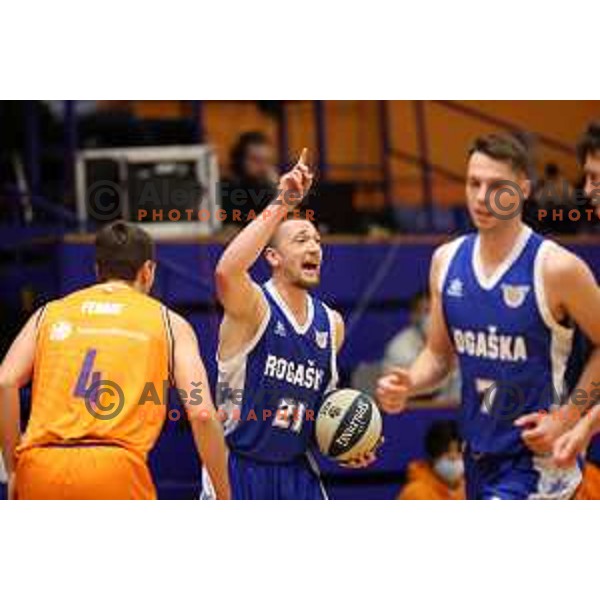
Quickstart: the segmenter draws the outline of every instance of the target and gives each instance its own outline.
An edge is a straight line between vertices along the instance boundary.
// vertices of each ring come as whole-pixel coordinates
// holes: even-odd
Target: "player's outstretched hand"
[[[588,419],[584,418],[576,424],[573,428],[562,435],[554,442],[553,449],[553,458],[556,465],[560,467],[568,467],[573,465],[579,455],[583,453],[589,444],[592,434],[592,430],[591,425]]]
[[[564,432],[567,425],[566,420],[556,413],[548,413],[540,411],[521,416],[516,419],[514,424],[522,429],[521,437],[526,446],[533,452],[537,454],[546,454],[552,452],[554,443]]]
[[[377,459],[377,450],[381,447],[384,442],[384,438],[382,436],[375,448],[359,457],[349,461],[339,463],[342,467],[346,468],[355,469],[360,469],[365,468],[369,466],[374,463]]]
[[[407,370],[399,367],[393,367],[390,372],[380,377],[377,383],[376,394],[376,398],[379,404],[384,411],[391,414],[397,414],[404,410],[409,396],[412,389],[412,382],[409,374]]]
[[[291,208],[299,204],[308,192],[312,184],[314,176],[307,163],[308,150],[304,148],[297,163],[290,171],[286,173],[280,178],[279,185],[280,200],[285,205]]]

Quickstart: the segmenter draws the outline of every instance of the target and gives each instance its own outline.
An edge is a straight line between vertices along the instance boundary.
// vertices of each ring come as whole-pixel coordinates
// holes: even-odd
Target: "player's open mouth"
[[[302,263],[302,270],[308,273],[313,274],[317,274],[319,270],[319,266],[320,266],[318,262],[306,261]]]

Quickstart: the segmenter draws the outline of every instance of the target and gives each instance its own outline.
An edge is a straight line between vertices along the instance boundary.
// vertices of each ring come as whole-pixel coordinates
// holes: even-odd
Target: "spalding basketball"
[[[316,422],[316,436],[319,449],[324,455],[341,462],[352,460],[375,449],[381,437],[382,429],[382,421],[380,412],[374,401],[367,395],[357,390],[351,389],[338,389],[327,395],[319,411]]]

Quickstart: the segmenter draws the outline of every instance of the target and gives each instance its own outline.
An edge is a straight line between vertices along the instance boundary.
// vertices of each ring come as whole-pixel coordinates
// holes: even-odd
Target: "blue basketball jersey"
[[[325,392],[334,388],[337,381],[335,338],[335,330],[332,312],[324,303],[308,294],[307,317],[306,324],[300,326],[270,280],[262,288],[268,304],[267,314],[254,339],[245,350],[229,360],[219,362],[219,379],[217,393],[218,406],[227,412],[225,432],[230,450],[258,461],[274,463],[291,463],[306,453],[314,437],[314,423]]]
[[[573,330],[556,322],[548,307],[542,282],[542,256],[551,243],[525,227],[509,256],[491,277],[485,277],[479,261],[479,239],[477,234],[470,234],[452,242],[450,258],[440,281],[443,311],[449,334],[458,357],[462,380],[461,420],[464,439],[473,453],[512,455],[527,451],[521,439],[521,430],[513,425],[514,420],[521,415],[550,408],[565,393],[565,374],[573,346]]]

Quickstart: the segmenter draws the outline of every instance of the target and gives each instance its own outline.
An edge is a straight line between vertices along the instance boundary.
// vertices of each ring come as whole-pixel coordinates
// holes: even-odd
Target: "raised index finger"
[[[305,166],[306,167],[308,166],[306,160],[307,162],[308,151],[306,147],[303,149],[301,153],[297,164],[301,166]]]

